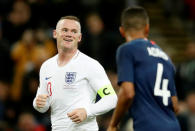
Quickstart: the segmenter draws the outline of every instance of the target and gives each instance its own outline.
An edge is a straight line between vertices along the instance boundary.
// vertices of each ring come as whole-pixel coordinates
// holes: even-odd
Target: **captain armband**
[[[112,86],[113,85],[107,85],[99,89],[97,93],[98,93],[101,98],[103,98],[105,96],[112,95],[116,94]]]

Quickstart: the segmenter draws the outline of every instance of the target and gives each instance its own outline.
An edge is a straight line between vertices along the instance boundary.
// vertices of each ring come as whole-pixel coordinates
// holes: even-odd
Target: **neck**
[[[136,32],[129,32],[125,33],[125,36],[126,42],[129,42],[133,40],[142,38],[144,38],[142,39],[147,38],[145,34],[144,36],[144,33],[140,31]]]
[[[73,49],[75,50],[69,50],[65,51],[61,50],[58,50],[58,57],[57,62],[59,66],[63,66],[67,64],[73,57],[76,53],[77,51],[77,49]]]

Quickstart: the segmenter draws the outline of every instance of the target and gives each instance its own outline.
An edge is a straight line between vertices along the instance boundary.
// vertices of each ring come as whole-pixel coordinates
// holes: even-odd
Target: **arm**
[[[118,97],[119,99],[116,108],[114,112],[110,123],[108,129],[108,131],[115,131],[117,130],[117,126],[119,123],[122,117],[131,105],[133,101],[133,99],[135,95],[134,84],[133,85],[134,79],[134,57],[133,53],[135,49],[132,47],[130,48],[131,45],[121,45],[117,50],[116,60],[117,64],[118,83],[120,87],[119,95]]]
[[[118,101],[116,108],[114,112],[109,126],[108,131],[116,130],[117,126],[119,123],[122,117],[131,105],[133,101],[134,95],[135,97],[134,84],[130,82],[123,82],[120,87],[119,95],[118,98],[119,98]]]
[[[175,83],[175,78],[174,80],[175,76],[175,70],[174,66],[172,66],[173,70],[172,68],[173,72],[172,73],[172,77],[170,77],[170,78],[169,82],[170,80],[169,85],[169,89],[171,92],[171,99],[173,107],[173,111],[174,111],[176,115],[179,111],[178,99],[177,94]]]
[[[88,117],[89,118],[99,115],[103,114],[109,111],[115,107],[117,102],[117,97],[115,93],[113,94],[111,94],[107,96],[105,96],[102,98],[96,103],[84,108],[78,108],[67,114],[70,119],[74,122],[79,123],[83,121]]]
[[[77,122],[77,123],[81,122],[87,118],[92,118],[98,115],[104,114],[105,113],[109,111],[115,107],[117,102],[117,96],[102,66],[97,62],[96,63],[92,63],[93,65],[89,67],[93,67],[92,68],[88,70],[87,78],[89,82],[90,87],[93,89],[94,93],[94,98],[97,93],[100,95],[101,99],[96,103],[86,103],[83,108],[76,109],[69,113],[68,112],[68,116],[72,119],[73,122]],[[78,117],[76,117],[77,115]],[[79,117],[79,119],[77,118]]]
[[[114,90],[111,85],[110,85],[99,89],[98,92],[98,93],[101,97],[101,99],[96,103],[92,104],[88,107],[86,107],[87,112],[87,116],[90,117],[101,115],[109,111],[114,108],[115,108],[115,107],[117,103],[117,96]]]
[[[176,115],[179,111],[178,100],[177,96],[172,96],[171,98],[173,106],[173,109]]]
[[[46,84],[48,83],[46,83],[44,75],[45,73],[43,66],[43,64],[40,70],[40,85],[37,91],[36,97],[35,97],[33,101],[33,105],[34,109],[35,109],[40,112],[42,113],[46,112],[49,108],[50,104],[50,100],[47,89],[46,88]]]
[[[110,80],[109,80],[105,71],[103,67],[97,62],[95,64],[94,62],[91,70],[89,70],[88,77],[89,83],[93,90],[94,90],[96,96],[97,93],[101,98],[98,102],[94,103],[92,103],[88,106],[86,108],[88,117],[92,117],[96,116],[101,115],[109,111],[115,107],[117,102],[117,96],[111,84]]]

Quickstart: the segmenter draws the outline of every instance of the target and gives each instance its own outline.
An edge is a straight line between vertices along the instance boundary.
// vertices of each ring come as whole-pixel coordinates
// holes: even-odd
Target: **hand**
[[[87,113],[85,109],[83,108],[79,108],[77,109],[76,109],[71,112],[67,113],[68,117],[74,122],[78,124],[79,123],[83,121],[87,118]]]
[[[117,127],[109,126],[107,130],[108,131],[117,131]]]
[[[38,108],[43,108],[46,104],[47,98],[50,97],[46,94],[41,94],[43,95],[38,95],[36,99],[36,104]]]

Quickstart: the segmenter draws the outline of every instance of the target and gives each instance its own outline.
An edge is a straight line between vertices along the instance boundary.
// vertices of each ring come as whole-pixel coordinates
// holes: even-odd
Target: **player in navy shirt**
[[[155,43],[148,40],[147,38],[149,31],[149,18],[145,10],[141,7],[133,7],[125,9],[123,13],[121,19],[122,26],[120,27],[120,31],[121,35],[125,37],[126,43],[120,46],[117,51],[117,63],[118,79],[118,83],[120,87],[118,103],[113,115],[109,126],[108,131],[117,131],[117,126],[125,112],[129,110],[133,118],[133,125],[134,131],[180,131],[180,127],[175,115],[178,111],[178,103],[174,80],[174,67],[169,57]]]

